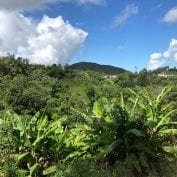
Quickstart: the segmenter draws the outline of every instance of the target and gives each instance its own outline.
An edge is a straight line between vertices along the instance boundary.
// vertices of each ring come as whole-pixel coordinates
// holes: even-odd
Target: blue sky
[[[25,17],[28,18],[33,19],[33,21],[40,22],[44,15],[52,19],[62,15],[63,22],[71,24],[74,29],[80,29],[87,34],[80,44],[83,45],[66,60],[70,63],[82,61],[87,61],[118,66],[134,71],[136,66],[139,70],[148,67],[150,61],[151,65],[152,65],[150,69],[155,69],[166,65],[175,66],[177,61],[176,52],[167,56],[162,54],[166,51],[170,53],[169,48],[170,43],[172,43],[172,39],[177,39],[177,1],[175,0],[118,0],[105,0],[104,2],[100,0],[98,4],[91,3],[93,1],[82,3],[74,3],[72,2],[64,3],[59,0],[59,2],[45,4],[45,6],[40,6],[30,9],[20,7],[18,11]],[[8,6],[8,12],[12,11]],[[177,47],[175,41],[173,47]],[[4,4],[4,9],[7,8]],[[167,16],[165,20],[165,15]]]

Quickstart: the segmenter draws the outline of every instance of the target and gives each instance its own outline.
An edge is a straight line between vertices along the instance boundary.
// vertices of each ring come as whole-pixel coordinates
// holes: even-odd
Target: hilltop
[[[126,70],[122,68],[117,67],[109,65],[103,65],[95,63],[89,62],[78,62],[80,63],[76,63],[69,66],[70,69],[79,70],[87,71],[88,70],[96,72],[101,73],[108,75],[115,75],[126,72],[128,70]]]

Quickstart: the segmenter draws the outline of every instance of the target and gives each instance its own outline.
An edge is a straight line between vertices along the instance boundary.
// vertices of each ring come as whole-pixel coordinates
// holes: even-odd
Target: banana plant
[[[93,109],[94,118],[96,119],[92,128],[95,129],[94,133],[96,132],[98,136],[95,136],[97,144],[96,159],[103,158],[109,161],[114,162],[119,159],[125,159],[133,154],[136,156],[141,167],[150,167],[149,161],[153,158],[156,159],[159,155],[164,153],[164,149],[170,149],[166,147],[163,147],[164,143],[164,136],[170,136],[176,134],[177,130],[175,127],[177,123],[172,120],[172,116],[175,114],[176,110],[173,110],[168,103],[164,104],[164,100],[169,93],[172,88],[166,88],[155,98],[151,97],[148,92],[144,90],[137,93],[130,89],[129,90],[129,97],[126,101],[122,92],[119,99],[114,99],[110,101],[104,98],[96,102],[95,103]]]
[[[90,147],[89,141],[89,137],[87,133],[89,130],[89,126],[82,124],[76,125],[75,127],[69,128],[67,126],[63,126],[67,118],[65,117],[59,118],[55,121],[49,121],[46,116],[42,116],[38,113],[30,119],[26,117],[8,113],[8,117],[12,120],[12,133],[11,138],[13,141],[13,145],[15,150],[10,153],[11,158],[15,161],[18,167],[18,171],[20,175],[24,176],[28,175],[35,176],[43,176],[47,175],[54,174],[57,169],[57,165],[60,161],[65,162],[71,159],[81,157],[85,158],[89,157],[89,153],[87,151]]]
[[[129,115],[127,111],[125,111],[125,106],[126,106],[123,102],[122,97],[121,99],[121,103],[117,102],[116,98],[110,101],[104,98],[94,103],[93,112],[95,116],[97,119],[96,124],[93,124],[96,130],[94,131],[98,133],[97,139],[98,147],[98,153],[96,156],[96,158],[106,157],[107,158],[111,156],[112,160],[113,161],[119,158],[119,159],[124,158],[129,155],[128,154],[130,149],[130,145],[131,145],[130,139],[134,139],[138,138],[143,139],[141,138],[145,136],[141,129],[138,129],[139,127],[133,125],[129,120]]]
[[[177,133],[177,129],[175,128],[177,123],[177,122],[173,121],[172,118],[177,112],[177,110],[172,108],[171,105],[171,103],[163,103],[165,99],[172,89],[172,87],[165,87],[161,92],[156,98],[153,98],[148,92],[144,90],[139,92],[140,93],[135,93],[133,90],[129,89],[130,92],[132,96],[128,99],[133,103],[133,108],[134,112],[138,111],[138,110],[142,112],[143,113],[142,115],[144,119],[144,123],[149,126],[150,129],[153,134],[159,134],[160,136],[167,135],[176,135]],[[175,127],[173,128],[170,127]]]
[[[130,94],[131,92],[131,96],[129,99],[130,102],[133,103],[131,108],[129,107],[130,111],[132,107],[134,111],[131,116],[132,116],[136,117],[137,121],[139,118],[143,124],[143,126],[147,127],[148,133],[150,137],[148,138],[153,142],[154,146],[154,150],[156,147],[156,149],[161,148],[163,152],[164,151],[173,154],[174,151],[177,152],[177,148],[172,144],[175,144],[177,132],[177,123],[174,118],[177,112],[177,110],[172,107],[171,102],[167,102],[168,99],[167,99],[171,92],[173,88],[171,87],[165,87],[157,97],[152,97],[147,91],[143,90],[142,90],[138,93],[134,92],[133,90],[129,89]],[[137,112],[141,112],[142,113],[138,118],[137,113]]]
[[[55,151],[52,147],[52,143],[55,144],[56,140],[54,134],[54,130],[57,128],[62,128],[59,126],[49,126],[49,123],[47,117],[40,117],[39,114],[34,115],[31,119],[15,115],[15,120],[13,126],[13,134],[14,144],[17,150],[16,149],[16,154],[13,154],[19,168],[19,169],[26,170],[25,173],[29,173],[31,176],[38,175],[42,174],[43,170],[50,166],[49,165],[49,164],[51,160],[50,157],[54,158]],[[50,152],[50,156],[49,154],[48,152]]]

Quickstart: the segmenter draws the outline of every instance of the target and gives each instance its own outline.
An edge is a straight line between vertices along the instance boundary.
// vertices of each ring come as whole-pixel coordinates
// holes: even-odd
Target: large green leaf
[[[121,92],[120,100],[121,108],[124,110],[126,110],[126,107],[125,106],[123,93]]]
[[[51,166],[44,170],[43,171],[43,175],[49,175],[56,172],[57,168],[57,166],[55,165],[53,166]]]
[[[163,149],[167,152],[172,153],[176,153],[177,155],[177,147],[169,146],[164,146]]]
[[[33,142],[32,147],[34,152],[35,151],[40,150],[44,141],[45,137],[45,135],[40,136],[42,137],[37,137],[37,139]]]
[[[33,176],[39,173],[40,173],[40,172],[42,169],[41,165],[39,163],[35,163],[31,168],[30,166],[30,175]]]
[[[48,124],[48,118],[46,117],[39,119],[37,127],[38,129],[38,137],[42,136],[43,133],[45,129]]]
[[[168,93],[171,91],[172,87],[165,87],[162,91],[158,96],[156,100],[156,107],[158,107],[159,103],[160,105],[162,101],[167,94]]]
[[[25,177],[29,175],[29,172],[26,170],[17,170],[18,177]]]
[[[102,116],[102,112],[100,103],[96,101],[94,104],[93,108],[93,112],[94,114],[97,118],[101,118]]]
[[[17,163],[19,164],[23,163],[32,162],[33,161],[33,157],[31,153],[29,152],[25,152],[27,153],[19,154],[18,157]]]
[[[165,130],[161,130],[160,133],[164,135],[177,135],[177,129],[163,129]]]
[[[137,129],[133,129],[129,130],[125,133],[130,134],[132,134],[138,137],[144,137],[145,136],[142,132]]]
[[[110,153],[119,145],[118,141],[114,141],[113,143],[104,147],[102,147],[99,149],[99,153],[96,155],[96,159],[98,159],[104,157],[104,156],[109,154]]]
[[[166,124],[167,126],[170,121],[171,114],[172,115],[176,113],[176,110],[172,110],[170,111],[165,115],[163,116],[155,128],[156,131],[160,126],[161,126],[165,124]]]
[[[21,117],[17,117],[16,120],[16,127],[20,132],[20,137],[22,138],[24,136],[26,129],[25,120],[22,118]]]

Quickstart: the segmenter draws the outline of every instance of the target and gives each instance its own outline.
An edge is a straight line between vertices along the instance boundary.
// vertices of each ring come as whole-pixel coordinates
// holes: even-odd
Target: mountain
[[[103,65],[95,63],[87,62],[78,62],[80,63],[76,63],[69,66],[70,69],[81,70],[87,71],[88,70],[101,73],[108,75],[115,75],[128,71],[122,68],[117,67],[109,65]]]

